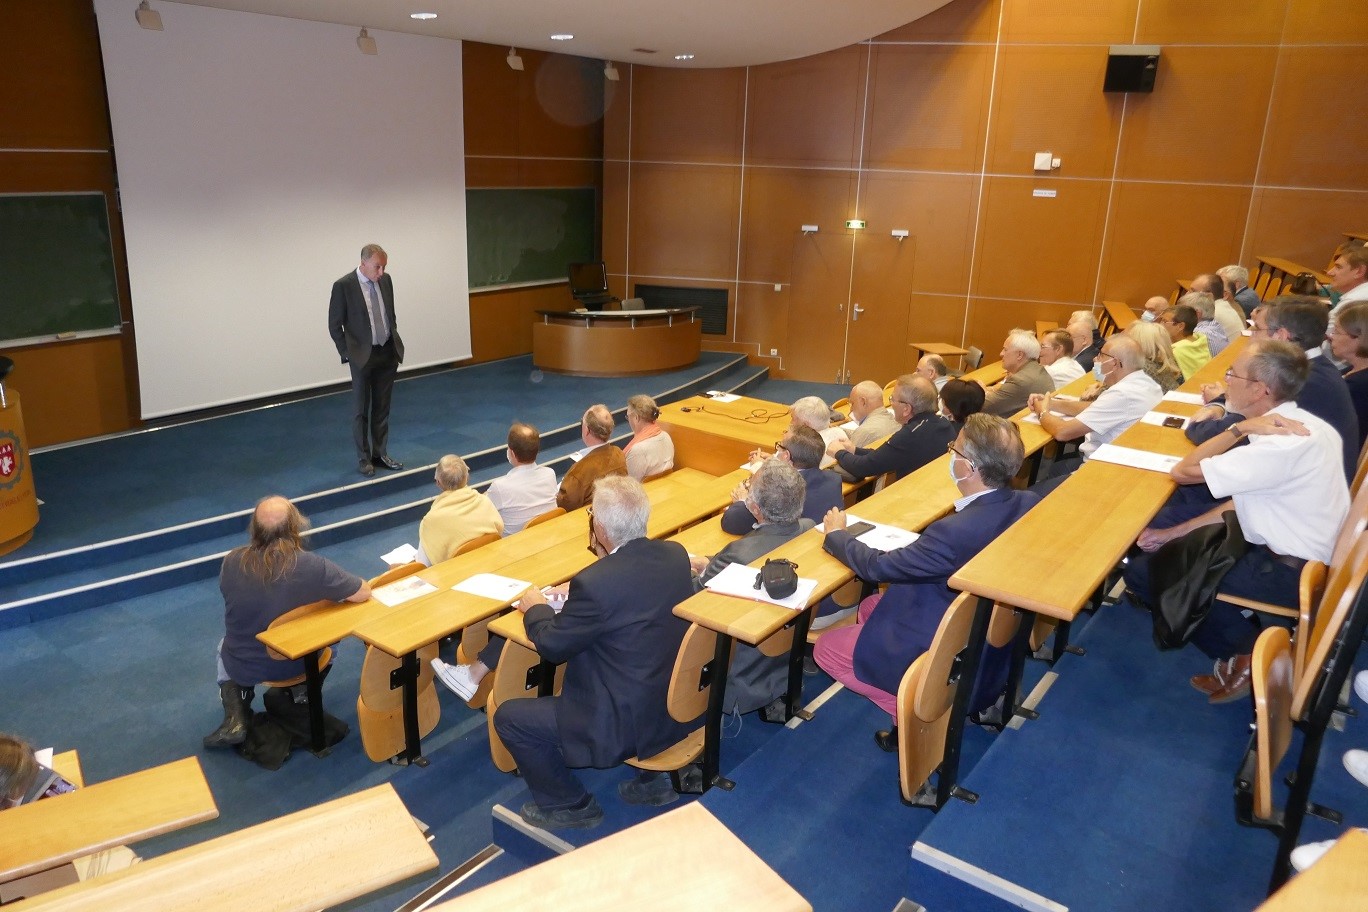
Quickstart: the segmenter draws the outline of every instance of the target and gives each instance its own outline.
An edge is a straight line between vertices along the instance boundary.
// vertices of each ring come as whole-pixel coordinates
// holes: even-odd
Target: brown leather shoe
[[[1244,655],[1235,657],[1231,665],[1231,672],[1223,678],[1223,686],[1218,690],[1212,693],[1209,698],[1210,704],[1221,704],[1240,699],[1248,695],[1251,689],[1252,671],[1250,656]]]
[[[1190,683],[1192,687],[1208,697],[1225,686],[1227,680],[1233,672],[1235,657],[1227,659],[1220,659],[1215,661],[1212,673],[1207,675],[1198,675],[1190,678]]]

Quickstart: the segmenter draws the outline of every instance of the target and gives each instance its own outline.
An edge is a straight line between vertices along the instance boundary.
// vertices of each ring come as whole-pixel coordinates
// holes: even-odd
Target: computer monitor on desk
[[[617,298],[609,293],[606,275],[606,267],[604,261],[585,263],[570,263],[568,269],[569,286],[572,296],[581,307],[591,311],[601,311],[606,304],[617,301]]]

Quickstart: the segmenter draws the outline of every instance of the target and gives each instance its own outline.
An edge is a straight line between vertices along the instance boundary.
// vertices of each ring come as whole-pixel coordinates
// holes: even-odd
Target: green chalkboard
[[[470,189],[466,190],[469,282],[471,288],[566,278],[569,262],[597,261],[596,194],[595,188],[570,188]]]
[[[0,286],[0,342],[54,335],[63,333],[116,328],[121,324],[108,214],[102,193],[73,193],[36,195],[0,195],[0,250],[4,250],[5,264]]]

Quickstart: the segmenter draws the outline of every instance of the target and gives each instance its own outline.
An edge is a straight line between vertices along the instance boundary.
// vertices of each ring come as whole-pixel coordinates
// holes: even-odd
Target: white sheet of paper
[[[839,426],[841,430],[848,432],[852,432],[858,429],[859,423],[852,419],[840,425]]]
[[[34,756],[38,763],[51,769],[54,753],[54,747],[39,749],[34,751]]]
[[[908,531],[894,526],[882,524],[875,524],[875,528],[857,537],[858,541],[880,551],[886,552],[906,546],[916,541],[919,537],[918,533]]]
[[[388,553],[381,555],[381,560],[392,566],[400,565],[412,562],[418,559],[418,549],[410,544],[406,543],[397,547]]]
[[[1182,423],[1178,429],[1186,429],[1191,422],[1191,419],[1176,415],[1155,411],[1150,411],[1141,417],[1141,422],[1159,426],[1169,426],[1164,422],[1176,418],[1181,419]]]
[[[437,587],[415,575],[394,582],[372,591],[372,597],[386,606],[393,607],[424,595],[437,591]]]
[[[1090,458],[1092,460],[1113,463],[1167,474],[1180,461],[1180,457],[1167,455],[1111,444],[1106,444],[1094,451]]]
[[[705,395],[717,402],[722,403],[728,403],[738,401],[741,397],[740,395],[727,393],[715,391],[708,391]]]
[[[755,472],[764,464],[764,459],[758,459],[743,464],[739,467],[753,474]]]
[[[1200,393],[1192,393],[1179,391],[1175,390],[1167,393],[1163,396],[1163,400],[1167,401],[1184,403],[1201,406],[1205,404]]]
[[[530,582],[490,573],[478,573],[452,586],[453,590],[484,597],[503,602],[508,602],[517,598],[531,586]]]
[[[796,591],[787,598],[780,600],[770,599],[763,587],[756,589],[755,582],[760,569],[733,562],[709,580],[705,585],[708,590],[726,595],[764,602],[795,610],[804,608],[808,598],[818,585],[815,579],[799,578]]]

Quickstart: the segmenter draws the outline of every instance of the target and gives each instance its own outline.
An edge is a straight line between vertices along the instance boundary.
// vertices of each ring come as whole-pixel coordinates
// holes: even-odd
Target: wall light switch
[[[778,357],[778,348],[770,348],[770,356],[774,357]]]
[[[1051,159],[1051,165],[1052,169],[1059,169],[1061,166],[1061,160],[1058,156]]]
[[[773,288],[775,292],[782,292],[782,283],[774,283]]]
[[[1039,152],[1034,154],[1034,170],[1039,171],[1049,171],[1052,167],[1052,153],[1048,152]]]

